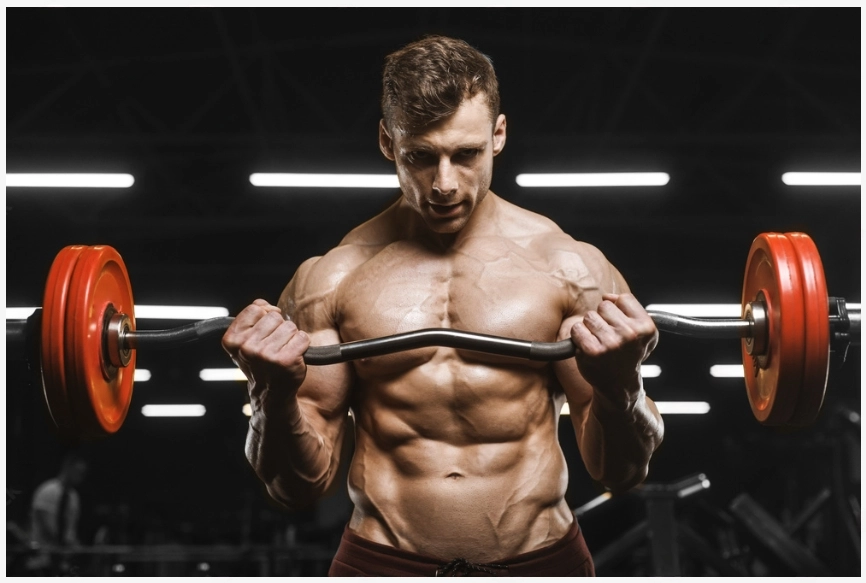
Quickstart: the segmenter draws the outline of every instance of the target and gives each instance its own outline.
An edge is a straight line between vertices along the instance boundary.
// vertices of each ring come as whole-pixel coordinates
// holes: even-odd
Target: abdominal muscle
[[[365,539],[413,552],[446,560],[461,557],[474,562],[490,562],[548,546],[565,535],[574,519],[564,499],[568,472],[557,438],[555,405],[545,385],[543,370],[514,365],[498,367],[462,362],[456,368],[453,359],[434,360],[386,383],[368,378],[357,391],[355,452],[349,471],[349,492],[355,506],[349,528]]]

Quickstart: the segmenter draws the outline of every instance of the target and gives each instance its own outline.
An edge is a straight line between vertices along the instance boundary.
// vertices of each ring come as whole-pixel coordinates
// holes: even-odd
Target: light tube
[[[136,319],[165,319],[198,320],[220,317],[224,317],[229,315],[228,309],[224,307],[206,306],[171,306],[149,305],[135,305],[134,310]],[[14,320],[27,319],[38,307],[6,307],[6,320]]]
[[[135,319],[164,319],[197,320],[228,316],[229,314],[228,309],[224,307],[212,306],[187,306],[155,305],[135,305]]]
[[[138,383],[139,382],[145,382],[150,380],[151,376],[151,372],[147,369],[136,368],[134,371],[134,382]]]
[[[812,186],[858,186],[862,184],[861,179],[861,173],[857,172],[787,172],[782,175],[783,184],[797,186],[801,185]]]
[[[516,179],[517,184],[522,187],[627,187],[660,186],[668,184],[670,177],[666,172],[625,172],[623,173],[557,173],[517,174]]]
[[[199,378],[204,381],[214,381],[218,382],[223,381],[242,381],[246,383],[247,379],[241,370],[235,367],[236,368],[210,368],[202,369],[199,373]]]
[[[200,417],[205,415],[205,407],[200,404],[167,404],[165,405],[146,405],[142,407],[142,414],[146,417]]]
[[[660,414],[664,415],[677,414],[705,414],[709,412],[710,406],[708,402],[666,401],[662,401],[655,403]]]
[[[37,308],[33,307],[6,307],[5,318],[7,320],[24,320],[28,318],[35,312]]]
[[[10,174],[6,173],[6,187],[31,187],[54,188],[130,188],[134,183],[134,177],[130,174],[113,174],[79,173],[72,174],[60,173],[16,173]]]
[[[744,366],[741,364],[730,364],[726,365],[714,365],[710,367],[710,375],[716,378],[744,378]]]
[[[302,187],[325,188],[372,188],[387,189],[400,187],[397,175],[379,174],[314,174],[292,173],[255,173],[250,175],[249,179],[252,185],[259,187]]]
[[[648,311],[655,311],[671,313],[686,317],[705,318],[740,318],[742,315],[742,306],[739,304],[649,304],[644,308]]]
[[[677,414],[706,414],[710,409],[709,403],[705,402],[688,402],[666,401],[656,401],[655,404],[660,414],[664,415]],[[561,409],[561,415],[570,415],[570,409],[566,402]]]

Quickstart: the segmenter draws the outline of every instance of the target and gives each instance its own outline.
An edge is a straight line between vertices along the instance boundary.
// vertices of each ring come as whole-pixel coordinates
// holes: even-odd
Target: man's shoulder
[[[503,200],[502,208],[503,222],[509,235],[518,239],[522,238],[532,245],[542,250],[547,249],[553,253],[563,252],[584,256],[591,261],[596,261],[603,256],[598,248],[591,244],[577,239],[567,233],[553,220],[543,215]]]
[[[61,497],[61,485],[58,479],[49,479],[38,486],[34,493],[33,500],[33,506],[37,508],[43,508],[47,506],[52,506]]]
[[[322,255],[309,258],[301,264],[283,294],[281,302],[304,296],[325,297],[336,291],[343,280],[387,245],[377,236],[375,227],[371,228],[369,222],[356,228],[343,238],[339,244]]]
[[[545,239],[549,237],[564,234],[562,230],[554,221],[547,217],[497,196],[497,215],[499,226],[505,235],[515,238],[531,239]]]
[[[371,237],[353,231],[342,240],[339,245],[327,251],[324,255],[308,259],[299,269],[299,273],[303,271],[309,276],[313,277],[314,281],[341,279],[369,260],[387,245]]]
[[[572,281],[608,281],[615,270],[601,250],[593,244],[577,239],[565,231],[555,222],[547,217],[511,203],[503,202],[502,211],[504,230],[511,240],[531,250],[536,255],[544,259],[552,272],[562,274]]]

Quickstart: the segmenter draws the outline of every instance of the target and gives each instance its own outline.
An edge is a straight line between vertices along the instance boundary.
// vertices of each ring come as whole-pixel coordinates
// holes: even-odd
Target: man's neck
[[[446,253],[458,248],[464,241],[471,237],[481,235],[490,231],[494,225],[494,216],[498,197],[492,191],[488,191],[487,195],[475,209],[463,228],[456,232],[442,233],[434,231],[428,226],[418,214],[401,200],[396,206],[396,215],[399,227],[406,239],[417,241],[435,252]]]

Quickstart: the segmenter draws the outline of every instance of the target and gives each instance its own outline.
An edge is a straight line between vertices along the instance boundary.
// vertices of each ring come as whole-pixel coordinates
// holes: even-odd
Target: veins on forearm
[[[584,425],[582,438],[583,446],[593,454],[586,456],[587,468],[594,479],[613,489],[627,489],[641,482],[645,477],[651,457],[661,442],[663,435],[663,425],[661,419],[651,409],[642,388],[635,399],[624,408],[617,408],[610,403],[603,403],[604,398],[594,394]]]
[[[299,406],[291,408],[282,422],[265,421],[264,415],[258,415],[250,420],[250,430],[247,437],[247,457],[260,479],[267,485],[270,492],[286,505],[293,505],[312,501],[325,491],[331,481],[335,465],[333,452],[326,441],[305,418],[302,410]]]

